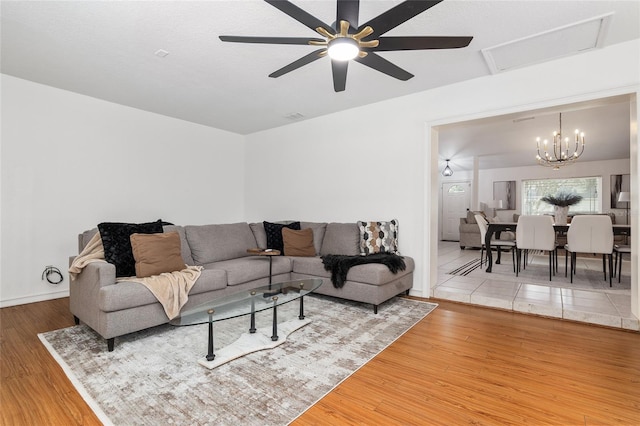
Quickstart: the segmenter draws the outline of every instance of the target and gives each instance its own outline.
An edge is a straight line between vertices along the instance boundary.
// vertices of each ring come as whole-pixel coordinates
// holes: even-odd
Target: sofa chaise
[[[175,232],[179,233],[182,258],[187,265],[202,265],[202,271],[189,293],[189,299],[182,309],[188,309],[217,297],[268,284],[271,261],[265,257],[252,255],[246,250],[253,248],[267,249],[267,238],[263,223],[246,223],[183,226],[163,225],[163,232]],[[378,305],[403,292],[407,294],[413,285],[414,259],[403,255],[406,268],[393,274],[384,264],[368,264],[355,266],[350,269],[342,288],[335,288],[331,281],[331,272],[325,270],[320,256],[329,254],[346,255],[360,255],[360,230],[357,223],[332,223],[300,222],[300,229],[312,229],[314,257],[287,256],[272,256],[271,272],[273,283],[308,278],[323,278],[325,283],[315,292],[321,294],[371,304],[377,314]],[[116,281],[116,266],[103,260],[87,264],[70,284],[70,309],[77,323],[83,322],[107,340],[108,350],[113,351],[115,337],[163,324],[169,321],[163,307],[147,287],[132,281]],[[98,230],[92,229],[77,236],[80,253]]]

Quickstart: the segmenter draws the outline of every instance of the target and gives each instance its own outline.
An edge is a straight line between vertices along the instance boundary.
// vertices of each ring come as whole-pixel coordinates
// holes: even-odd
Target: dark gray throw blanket
[[[325,270],[332,272],[331,280],[335,288],[342,288],[350,268],[357,265],[373,263],[378,263],[386,265],[392,273],[396,274],[399,270],[405,270],[406,265],[402,257],[395,254],[383,253],[378,253],[364,256],[360,255],[353,256],[343,255],[325,255],[321,257]]]

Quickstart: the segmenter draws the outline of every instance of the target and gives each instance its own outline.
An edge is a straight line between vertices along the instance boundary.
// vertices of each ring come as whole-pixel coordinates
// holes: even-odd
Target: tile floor
[[[474,259],[479,259],[481,251],[472,249],[460,250],[458,243],[441,241],[439,245],[439,268],[437,285],[431,289],[432,297],[540,315],[640,331],[640,321],[631,314],[630,303],[630,264],[628,260],[623,261],[620,284],[617,277],[613,278],[612,288],[604,279],[601,257],[578,257],[577,273],[572,284],[564,274],[564,253],[558,256],[558,272],[550,282],[548,278],[548,255],[530,255],[528,265],[516,278],[514,274],[511,253],[502,252],[502,261],[500,265],[494,265],[492,273],[485,272],[486,267],[477,268],[465,276],[451,274],[454,270]]]

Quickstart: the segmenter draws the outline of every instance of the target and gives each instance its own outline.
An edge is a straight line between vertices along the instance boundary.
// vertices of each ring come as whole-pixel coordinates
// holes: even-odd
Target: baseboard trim
[[[44,301],[61,298],[69,296],[69,289],[66,290],[50,293],[28,296],[4,300],[0,300],[0,308],[39,302]]]

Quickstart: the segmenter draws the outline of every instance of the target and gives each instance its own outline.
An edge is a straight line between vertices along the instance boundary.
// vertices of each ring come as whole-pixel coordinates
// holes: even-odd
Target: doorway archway
[[[556,108],[567,104],[567,99],[553,99],[542,103],[524,108],[515,106],[504,110],[477,113],[472,116],[464,116],[454,117],[427,124],[425,130],[427,146],[425,150],[425,164],[429,165],[425,174],[425,187],[426,191],[425,204],[425,227],[428,239],[425,243],[425,252],[424,264],[428,266],[427,281],[424,285],[423,294],[433,295],[432,290],[438,279],[438,257],[437,238],[439,226],[439,206],[434,207],[432,201],[437,200],[441,179],[438,169],[439,155],[439,133],[442,126],[452,125],[470,120],[489,119],[505,114],[522,113],[533,109]],[[626,96],[630,106],[629,132],[630,136],[630,169],[632,193],[631,212],[631,218],[632,229],[638,227],[638,214],[640,203],[638,199],[639,150],[638,131],[638,91],[623,91],[617,92],[609,91],[596,94],[592,94],[576,97],[573,102],[581,102],[594,101],[613,96]],[[640,317],[640,292],[638,286],[638,255],[636,249],[631,264],[631,309],[636,318]],[[640,240],[636,231],[631,238],[633,247],[637,247]],[[477,170],[474,170],[474,187],[477,183]]]

